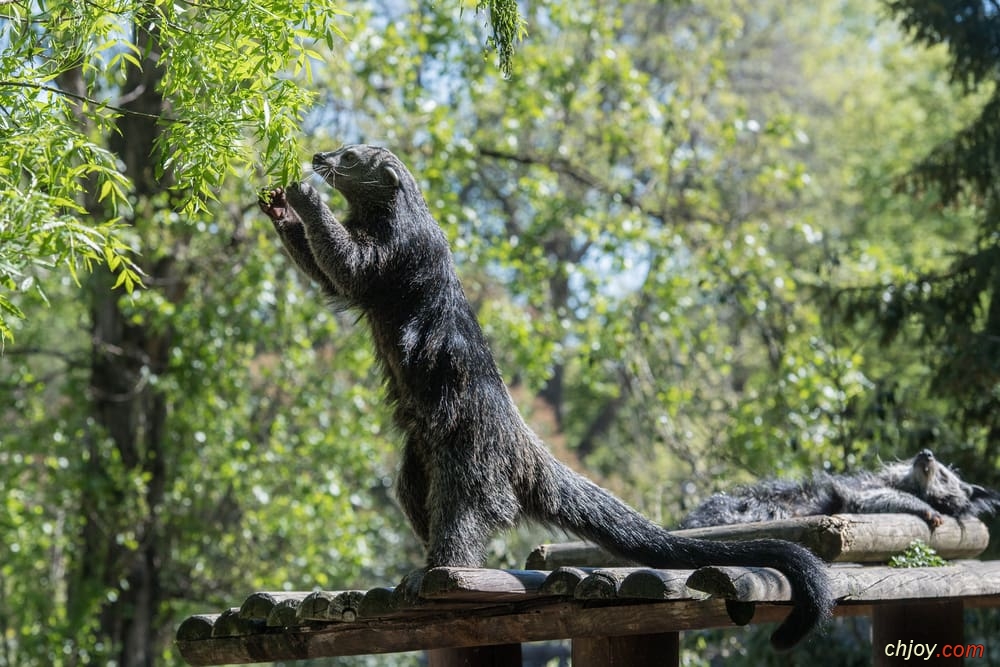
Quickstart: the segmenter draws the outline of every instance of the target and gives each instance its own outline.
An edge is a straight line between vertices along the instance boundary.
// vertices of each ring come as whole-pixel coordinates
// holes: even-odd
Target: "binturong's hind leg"
[[[481,497],[493,492],[481,491],[477,494],[454,483],[450,475],[436,475],[429,480],[426,509],[426,514],[421,514],[414,508],[406,511],[416,517],[411,519],[417,532],[426,529],[428,536],[425,568],[411,572],[402,581],[400,587],[405,600],[411,603],[419,598],[424,575],[428,569],[436,567],[481,567],[485,562],[488,542],[502,523],[510,525],[513,521],[501,522],[491,513]],[[409,494],[414,490],[412,479],[404,484],[402,493]],[[416,499],[416,495],[406,495],[412,499]],[[427,524],[422,523],[426,516]]]
[[[484,563],[486,558],[486,547],[496,528],[483,512],[477,499],[467,494],[456,494],[453,489],[442,489],[437,484],[431,488],[430,505],[431,509],[430,526],[430,539],[427,551],[427,566],[481,567]]]
[[[414,531],[426,550],[429,546],[430,538],[430,516],[428,508],[429,484],[425,463],[419,454],[424,451],[422,443],[414,442],[411,435],[403,449],[402,460],[396,484],[397,498]]]
[[[470,458],[466,449],[443,447],[432,452],[428,507],[430,511],[430,540],[427,556],[427,566],[480,567],[485,562],[487,546],[493,535],[502,530],[512,527],[520,511],[520,505],[509,481],[500,474],[480,474],[483,466]]]

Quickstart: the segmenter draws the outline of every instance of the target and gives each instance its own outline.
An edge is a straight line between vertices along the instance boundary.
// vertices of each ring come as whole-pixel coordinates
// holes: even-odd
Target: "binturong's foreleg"
[[[362,247],[336,218],[322,200],[318,191],[307,183],[292,183],[286,190],[286,197],[301,221],[307,243],[316,266],[336,288],[339,295],[351,300],[368,288],[368,275],[372,269],[378,269],[374,249],[369,243]]]
[[[318,284],[326,296],[332,300],[338,300],[342,297],[331,280],[319,267],[308,243],[303,223],[296,211],[289,205],[283,188],[276,188],[262,192],[258,200],[259,207],[271,220],[288,254],[301,271]]]

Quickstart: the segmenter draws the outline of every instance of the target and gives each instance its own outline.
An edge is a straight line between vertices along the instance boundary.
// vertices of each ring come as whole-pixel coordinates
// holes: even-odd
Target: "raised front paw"
[[[308,183],[302,182],[296,182],[287,186],[285,192],[289,202],[295,209],[304,206],[316,208],[320,202],[320,197],[318,191]]]
[[[269,190],[265,188],[259,192],[258,205],[263,212],[274,222],[281,220],[285,217],[287,211],[288,205],[285,195],[285,191],[282,188],[278,187]]]

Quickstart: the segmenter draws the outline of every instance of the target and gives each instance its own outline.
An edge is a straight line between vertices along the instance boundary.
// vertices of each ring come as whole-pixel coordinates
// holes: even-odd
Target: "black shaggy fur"
[[[721,493],[711,496],[685,518],[679,527],[690,528],[770,520],[821,514],[852,513],[908,513],[921,517],[934,528],[942,523],[942,514],[959,518],[993,513],[1000,508],[1000,496],[997,492],[964,482],[952,469],[938,461],[930,450],[924,449],[911,459],[884,465],[877,473],[863,472],[851,475],[816,474],[810,479],[800,482],[770,480],[737,489],[731,494]]]
[[[427,566],[481,566],[489,537],[524,517],[558,526],[632,560],[654,567],[692,568],[708,564],[771,566],[783,572],[793,584],[794,609],[771,637],[776,648],[788,648],[800,640],[829,613],[833,603],[824,564],[806,549],[783,541],[709,542],[673,536],[598,486],[557,461],[523,420],[513,403],[456,274],[446,237],[430,214],[414,178],[397,157],[383,148],[359,145],[313,156],[314,170],[345,197],[350,210],[340,223],[309,184],[294,184],[271,192],[261,201],[294,261],[336,302],[358,310],[370,326],[397,424],[406,438],[397,486],[398,499],[417,534],[427,547]]]

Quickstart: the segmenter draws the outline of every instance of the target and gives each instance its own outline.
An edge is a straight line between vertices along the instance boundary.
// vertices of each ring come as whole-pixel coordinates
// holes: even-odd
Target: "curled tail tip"
[[[797,634],[789,632],[782,632],[783,627],[775,631],[770,638],[770,642],[773,649],[778,652],[785,652],[790,650],[800,643],[805,635]]]
[[[799,618],[792,621],[791,616],[772,633],[770,640],[772,647],[777,651],[783,652],[792,649],[819,627],[826,623],[831,615],[828,610],[816,610],[816,615],[810,618]]]
[[[814,579],[807,593],[808,601],[794,600],[795,606],[791,612],[771,636],[770,640],[773,648],[778,651],[787,651],[794,647],[820,626],[824,625],[832,616],[832,612],[835,602],[824,574],[822,579],[818,580]]]

